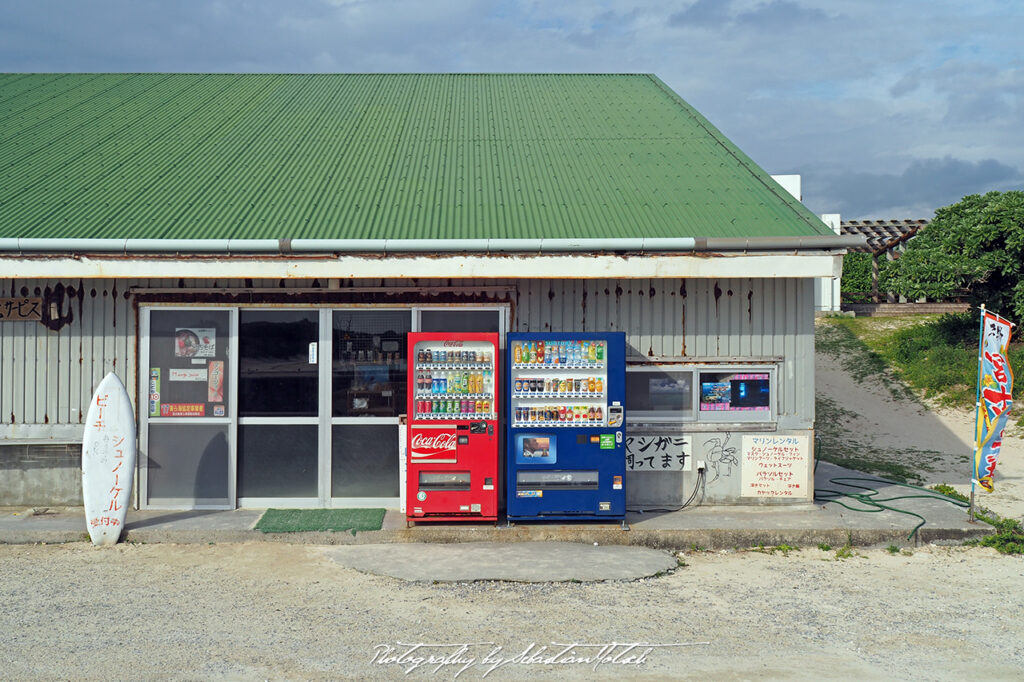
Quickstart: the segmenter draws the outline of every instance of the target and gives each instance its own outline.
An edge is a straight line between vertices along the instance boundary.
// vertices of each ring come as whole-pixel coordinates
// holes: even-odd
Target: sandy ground
[[[757,552],[687,553],[684,566],[667,575],[634,582],[513,584],[502,582],[430,584],[366,575],[331,562],[324,547],[259,543],[212,545],[124,545],[103,549],[77,543],[59,546],[0,546],[0,633],[0,665],[5,679],[265,680],[298,679],[451,679],[465,666],[459,679],[603,679],[798,680],[897,679],[906,680],[1019,679],[1024,666],[1024,560],[984,548],[928,547],[894,555],[883,549],[861,551],[846,560],[815,548],[770,555]],[[602,645],[638,643],[673,646],[641,647],[604,664],[543,661],[574,642],[575,657],[594,657]],[[465,643],[460,665],[426,665],[427,656],[455,655]],[[515,656],[547,647],[535,663]],[[429,644],[404,656],[415,644]]]
[[[859,382],[842,369],[838,359],[820,352],[816,356],[815,380],[817,395],[832,399],[843,411],[841,428],[830,430],[854,452],[859,451],[909,466],[922,476],[925,485],[948,484],[965,494],[970,494],[971,461],[974,449],[974,413],[926,406],[908,399],[897,400],[880,380],[869,378]],[[986,493],[978,487],[977,502],[1006,518],[1024,518],[1024,438],[1020,432],[1005,436],[995,476],[995,492]],[[1019,400],[1010,416],[1019,415],[1024,401]]]

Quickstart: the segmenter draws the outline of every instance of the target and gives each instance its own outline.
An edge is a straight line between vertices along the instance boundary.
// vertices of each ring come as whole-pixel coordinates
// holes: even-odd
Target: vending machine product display
[[[497,333],[440,334],[436,333],[408,333],[409,368],[407,447],[407,521],[496,520],[499,440],[499,343]]]
[[[569,333],[548,334],[514,333],[507,335],[509,378],[509,422],[506,457],[507,516],[509,520],[544,519],[560,520],[579,519],[625,520],[625,334],[620,332],[583,334]]]

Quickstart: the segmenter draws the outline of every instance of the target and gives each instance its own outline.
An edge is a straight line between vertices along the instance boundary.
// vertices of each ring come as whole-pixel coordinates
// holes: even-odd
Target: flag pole
[[[986,307],[983,303],[980,307],[981,311],[979,326],[978,367],[976,384],[975,445],[974,457],[972,459],[971,488],[969,505],[968,522],[974,523],[975,484],[978,467],[978,458],[980,447],[979,439],[980,427],[979,423],[980,413],[980,391],[982,372],[982,360],[984,333],[984,323],[986,311]]]

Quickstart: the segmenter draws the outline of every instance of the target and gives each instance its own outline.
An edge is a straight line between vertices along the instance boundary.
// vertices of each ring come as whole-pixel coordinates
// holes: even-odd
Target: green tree
[[[843,267],[841,283],[841,292],[845,301],[854,302],[867,302],[871,301],[872,279],[872,254],[867,252],[851,252],[843,255]]]
[[[911,300],[921,297],[942,298],[966,290],[973,303],[984,303],[993,311],[1018,320],[1024,320],[1024,191],[1009,191],[967,196],[958,203],[939,209],[933,221],[908,242],[905,252],[887,267],[888,287]]]

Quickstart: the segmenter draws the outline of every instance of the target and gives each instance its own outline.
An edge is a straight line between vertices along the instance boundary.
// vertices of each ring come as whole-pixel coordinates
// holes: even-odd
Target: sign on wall
[[[42,318],[42,299],[38,298],[0,298],[0,320],[5,321],[40,321]]]
[[[741,465],[742,497],[792,497],[805,498],[809,495],[808,485],[809,459],[808,437],[799,435],[743,435],[742,440]]]
[[[692,459],[692,440],[689,435],[679,434],[670,435],[643,435],[626,437],[626,453],[627,471],[690,471]]]

